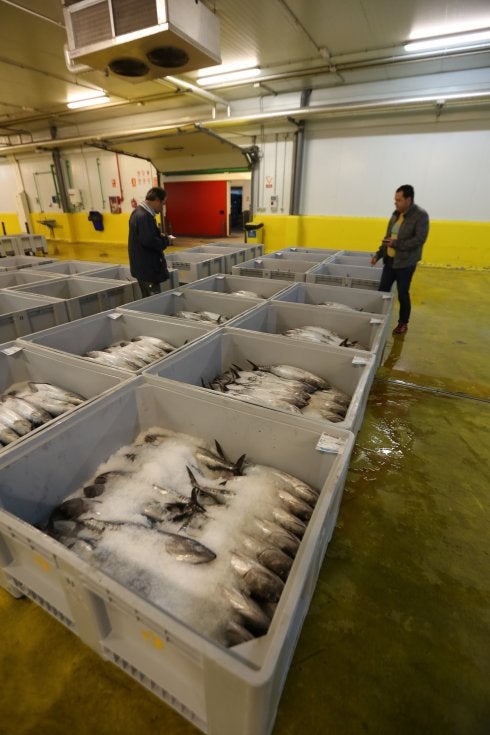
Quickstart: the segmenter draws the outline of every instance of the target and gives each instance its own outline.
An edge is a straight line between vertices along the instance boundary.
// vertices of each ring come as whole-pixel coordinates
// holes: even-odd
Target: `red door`
[[[211,237],[226,237],[227,199],[227,181],[195,181],[193,182],[173,182],[165,183],[165,189],[167,193],[166,212],[167,221],[171,227],[172,233],[177,236],[181,235]]]

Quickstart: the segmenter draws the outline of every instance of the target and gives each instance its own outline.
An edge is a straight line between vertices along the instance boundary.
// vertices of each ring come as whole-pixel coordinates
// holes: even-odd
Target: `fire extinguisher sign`
[[[273,177],[271,176],[266,176],[265,179],[265,188],[271,189],[272,187],[273,189]]]

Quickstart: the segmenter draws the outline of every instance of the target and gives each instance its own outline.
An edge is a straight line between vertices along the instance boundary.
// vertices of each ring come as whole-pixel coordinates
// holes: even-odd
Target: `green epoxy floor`
[[[415,735],[488,735],[490,731],[490,394],[489,273],[419,267],[414,277],[412,322],[406,336],[389,339],[370,396],[362,428],[357,438],[337,524],[291,666],[279,708],[274,735]],[[65,628],[28,599],[16,600],[0,589],[0,735],[86,735],[197,735],[198,730],[112,665],[101,660]]]

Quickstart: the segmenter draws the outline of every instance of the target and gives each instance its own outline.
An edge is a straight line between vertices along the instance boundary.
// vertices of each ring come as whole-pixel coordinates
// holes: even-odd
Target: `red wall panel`
[[[216,237],[222,237],[226,235],[227,200],[227,181],[195,181],[193,182],[170,182],[165,184],[165,189],[167,193],[166,212],[167,221],[171,226],[173,235],[182,235]]]

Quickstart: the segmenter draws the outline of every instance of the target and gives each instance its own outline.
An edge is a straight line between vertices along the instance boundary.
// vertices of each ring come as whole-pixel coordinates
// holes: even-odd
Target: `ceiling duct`
[[[113,73],[132,81],[144,81],[174,73],[183,73],[221,63],[219,19],[200,0],[102,0],[64,0],[63,9],[67,33],[67,56],[68,66],[75,74],[84,65],[103,71],[108,69]]]

